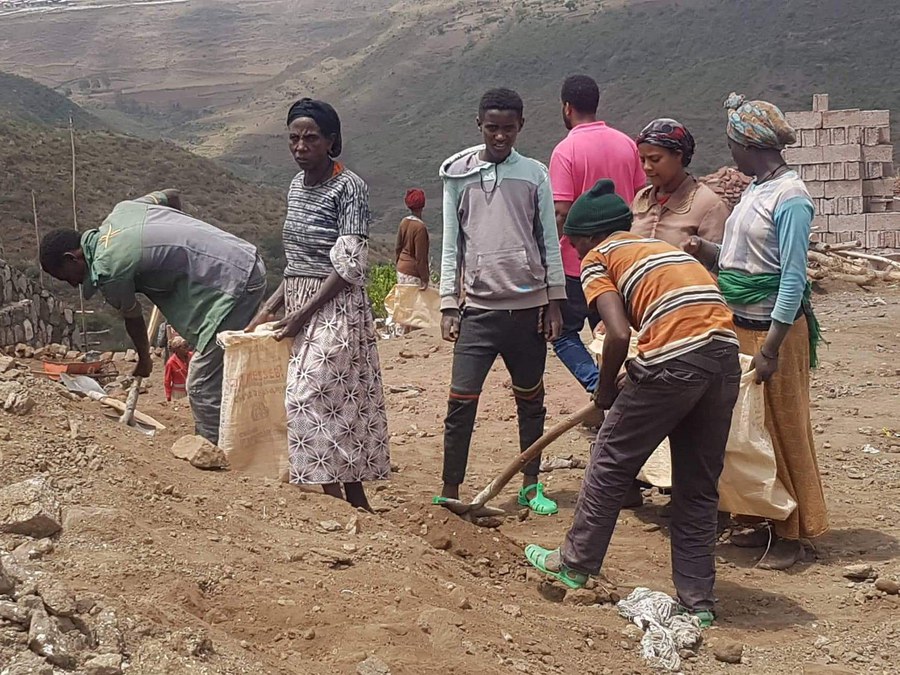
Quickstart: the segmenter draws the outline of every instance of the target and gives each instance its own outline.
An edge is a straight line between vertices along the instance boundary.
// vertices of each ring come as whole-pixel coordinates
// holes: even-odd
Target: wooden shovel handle
[[[472,507],[482,506],[498,494],[521,469],[537,456],[548,446],[565,433],[597,413],[597,407],[591,402],[553,427],[538,439],[509,464],[500,475],[493,480],[486,488],[476,496],[472,503]]]

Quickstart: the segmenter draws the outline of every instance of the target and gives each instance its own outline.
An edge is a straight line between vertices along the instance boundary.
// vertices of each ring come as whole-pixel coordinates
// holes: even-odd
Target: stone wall
[[[73,309],[57,299],[20,271],[11,267],[4,261],[0,259],[0,347],[24,344],[36,348],[55,343],[70,347],[81,343],[80,332],[76,327],[75,316]]]
[[[816,210],[814,238],[829,244],[859,239],[864,248],[875,250],[900,250],[900,210],[895,211],[893,149],[890,139],[890,110],[829,110],[828,94],[818,94],[813,97],[812,111],[786,113],[788,120],[797,131],[797,143],[786,149],[784,155],[787,162],[797,169],[810,191]]]

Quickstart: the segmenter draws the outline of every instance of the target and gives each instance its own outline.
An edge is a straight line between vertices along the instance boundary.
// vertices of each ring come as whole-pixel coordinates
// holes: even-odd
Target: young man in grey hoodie
[[[457,153],[442,164],[444,222],[441,283],[442,337],[455,343],[452,376],[444,438],[443,496],[458,499],[466,468],[479,399],[485,379],[497,356],[501,356],[511,377],[517,408],[520,448],[525,449],[542,435],[545,417],[543,377],[547,351],[546,342],[556,340],[562,329],[561,304],[567,299],[551,190],[546,166],[519,154],[513,147],[524,122],[522,100],[516,92],[506,89],[495,89],[483,94],[476,122],[483,136],[483,144]],[[537,480],[540,463],[539,457],[524,467],[519,503],[542,515],[556,513],[558,505],[543,494],[543,487]]]

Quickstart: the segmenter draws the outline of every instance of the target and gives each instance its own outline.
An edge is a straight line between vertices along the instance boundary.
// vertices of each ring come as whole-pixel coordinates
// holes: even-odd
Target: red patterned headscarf
[[[647,143],[682,153],[682,163],[684,167],[689,165],[695,150],[695,142],[691,134],[686,127],[674,119],[660,118],[651,122],[641,131],[636,140],[637,144]]]
[[[425,204],[425,192],[417,188],[412,188],[407,191],[405,198],[405,205],[411,210],[419,210],[424,208]]]

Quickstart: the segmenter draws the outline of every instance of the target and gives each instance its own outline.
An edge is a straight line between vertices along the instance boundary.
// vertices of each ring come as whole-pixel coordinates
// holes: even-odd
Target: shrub
[[[369,281],[367,289],[371,306],[373,313],[376,318],[386,318],[387,314],[384,305],[384,300],[397,281],[395,265],[391,264],[379,264],[372,267]]]

